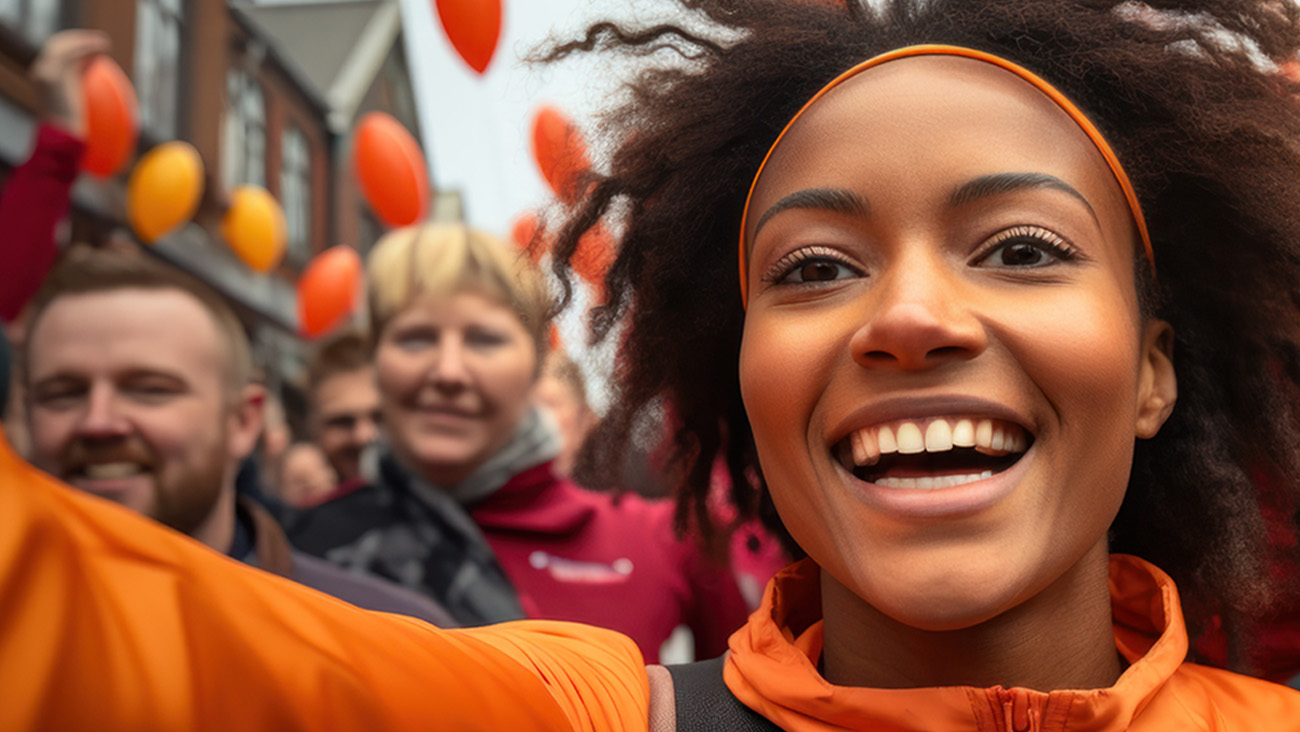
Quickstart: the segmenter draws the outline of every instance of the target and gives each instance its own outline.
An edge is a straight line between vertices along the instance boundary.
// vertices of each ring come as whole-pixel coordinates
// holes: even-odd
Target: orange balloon
[[[204,166],[198,153],[189,143],[174,141],[155,147],[143,156],[132,171],[127,185],[127,211],[132,227],[142,242],[151,243],[192,218],[198,209],[204,188]]]
[[[537,240],[544,233],[538,213],[529,211],[518,216],[512,225],[511,238],[520,249],[528,254],[531,261],[537,263],[549,248],[547,242]]]
[[[454,48],[466,63],[479,74],[483,74],[492,60],[501,35],[502,15],[502,0],[436,0],[436,7],[442,26]]]
[[[308,266],[299,279],[297,287],[299,322],[300,331],[308,337],[318,337],[341,325],[356,309],[360,295],[362,271],[361,261],[356,251],[349,246],[339,245],[331,248],[317,256]]]
[[[229,247],[247,266],[256,271],[265,273],[275,268],[284,256],[287,240],[287,225],[283,211],[278,202],[262,186],[244,185],[236,188],[231,194],[231,204],[220,224],[220,230]]]
[[[551,189],[566,203],[575,203],[582,195],[580,188],[581,176],[591,169],[591,164],[582,135],[568,118],[555,107],[545,106],[538,110],[534,118],[532,131],[533,153],[540,170]]]
[[[131,83],[120,67],[110,57],[99,55],[89,62],[82,76],[82,88],[86,127],[85,134],[86,147],[81,163],[83,169],[96,176],[107,177],[114,175],[127,163],[135,149],[138,131],[137,118],[138,102]]]
[[[361,121],[354,134],[353,166],[363,194],[374,212],[388,227],[399,227],[414,224],[425,217],[430,196],[428,175],[424,157],[418,144],[408,131],[394,117],[382,112],[369,112]]]

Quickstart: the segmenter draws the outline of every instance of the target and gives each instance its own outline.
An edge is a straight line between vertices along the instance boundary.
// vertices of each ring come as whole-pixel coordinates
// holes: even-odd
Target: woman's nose
[[[987,333],[976,313],[978,305],[970,289],[939,262],[924,266],[913,266],[904,271],[888,274],[866,296],[867,315],[849,342],[853,358],[861,365],[868,368],[907,371],[924,370],[957,360],[969,360],[987,348]]]
[[[462,338],[447,336],[440,345],[436,362],[432,365],[431,378],[435,387],[443,391],[454,392],[465,388],[470,380],[466,360],[465,345]]]

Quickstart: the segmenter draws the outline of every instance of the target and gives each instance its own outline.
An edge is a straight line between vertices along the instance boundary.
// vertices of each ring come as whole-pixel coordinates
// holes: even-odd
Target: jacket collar
[[[237,510],[248,517],[253,541],[253,551],[242,561],[274,574],[287,577],[292,575],[293,569],[292,549],[284,531],[268,511],[250,497],[240,495],[237,499]]]
[[[822,620],[796,617],[818,607],[819,568],[809,559],[787,567],[769,583],[762,606],[731,639],[731,652],[724,673],[727,685],[740,700],[790,731],[865,729],[904,732],[927,730],[1068,730],[1072,732],[1109,732],[1127,729],[1183,662],[1187,651],[1187,638],[1177,592],[1173,581],[1158,568],[1134,556],[1112,555],[1109,569],[1116,648],[1130,664],[1112,688],[1042,692],[1025,689],[954,687],[910,689],[872,689],[834,686],[822,678],[817,668],[822,648]]]

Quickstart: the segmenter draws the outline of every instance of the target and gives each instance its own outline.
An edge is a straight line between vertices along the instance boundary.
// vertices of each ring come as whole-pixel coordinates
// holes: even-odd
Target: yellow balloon
[[[221,222],[221,232],[227,243],[239,259],[252,269],[259,272],[268,272],[279,264],[285,253],[287,237],[287,225],[281,205],[262,187],[251,185],[244,185],[236,188],[231,195],[231,205]]]
[[[151,243],[192,218],[198,209],[204,186],[204,166],[198,153],[188,142],[172,141],[155,147],[142,157],[133,170],[128,182],[127,197],[128,218],[138,237],[145,243]]]

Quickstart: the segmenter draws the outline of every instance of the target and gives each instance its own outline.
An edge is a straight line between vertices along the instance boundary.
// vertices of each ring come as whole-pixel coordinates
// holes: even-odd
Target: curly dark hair
[[[595,312],[594,339],[621,333],[616,406],[589,446],[597,464],[614,465],[643,415],[668,403],[677,418],[675,480],[681,524],[712,530],[706,501],[714,460],[725,457],[741,516],[759,515],[781,531],[763,483],[738,384],[737,365],[743,318],[735,260],[742,206],[756,168],[784,125],[816,90],[857,62],[891,49],[918,43],[950,43],[992,52],[1037,72],[1075,101],[1108,137],[1133,181],[1152,231],[1158,281],[1137,252],[1142,307],[1174,325],[1179,404],[1157,438],[1138,443],[1130,486],[1111,535],[1113,550],[1137,554],[1164,568],[1182,586],[1192,632],[1214,614],[1243,629],[1279,598],[1275,578],[1283,542],[1271,541],[1264,515],[1281,515],[1283,529],[1294,534],[1297,491],[1300,354],[1300,85],[1278,69],[1300,51],[1300,6],[1280,0],[839,0],[677,0],[689,20],[640,28],[597,22],[580,39],[555,45],[538,57],[550,63],[584,51],[620,54],[642,59],[623,102],[604,117],[602,138],[611,141],[606,169],[570,213],[554,247],[561,276],[583,233],[604,218],[623,231],[619,250],[605,281],[606,303]]]

